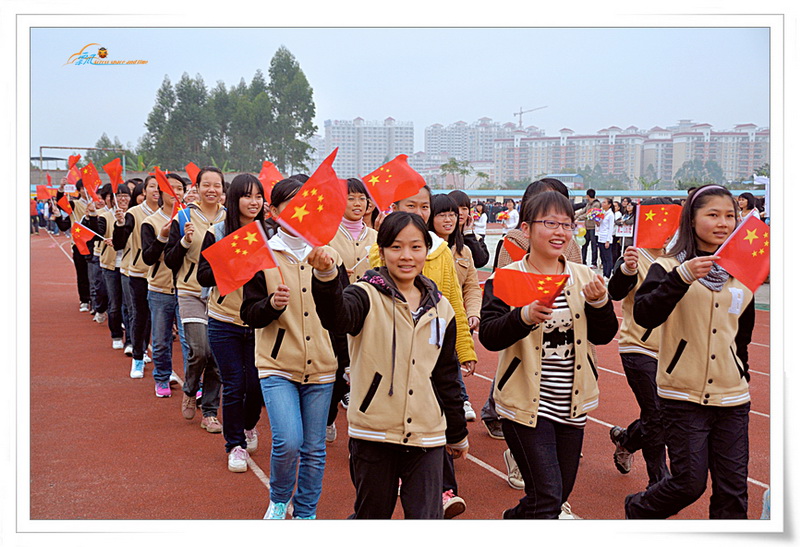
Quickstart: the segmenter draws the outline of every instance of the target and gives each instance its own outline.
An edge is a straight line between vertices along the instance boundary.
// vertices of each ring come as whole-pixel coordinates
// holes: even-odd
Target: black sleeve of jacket
[[[320,281],[314,276],[312,280],[312,295],[314,299],[317,313],[324,328],[334,334],[347,334],[356,335],[361,332],[366,316],[370,310],[370,304],[368,296],[365,290],[355,285],[349,286],[343,289],[338,277],[326,282]]]
[[[493,295],[493,279],[488,279],[485,284],[481,311],[479,335],[479,340],[484,347],[491,351],[499,351],[511,346],[518,341],[526,337],[536,326],[525,325],[521,317],[521,308],[512,309],[507,304]]]
[[[616,301],[623,300],[635,286],[638,278],[638,272],[631,276],[624,274],[621,270],[621,265],[625,262],[621,256],[616,263],[607,287],[610,298]]]
[[[652,264],[644,281],[637,291],[634,298],[634,319],[636,323],[645,328],[655,328],[663,324],[686,293],[690,286],[683,281],[676,269],[668,272],[659,264]]]
[[[180,227],[178,222],[174,222],[171,226],[168,240],[164,254],[164,262],[173,272],[177,273],[181,267],[188,249],[183,247],[181,243]],[[193,237],[199,237],[196,232]]]
[[[124,225],[122,226],[117,225],[115,220],[112,238],[113,246],[115,250],[122,250],[124,249],[131,234],[134,228],[135,220],[132,214],[126,212]]]
[[[203,256],[202,252],[216,243],[216,237],[210,229],[205,236],[201,247],[201,251],[198,262],[197,273],[197,279],[200,285],[204,287],[212,287],[216,286],[216,283],[213,271],[207,259]]]
[[[142,259],[146,265],[153,265],[159,260],[164,250],[166,243],[158,240],[156,235],[154,226],[147,223],[144,223],[141,228]]]
[[[611,342],[619,329],[619,324],[615,314],[612,300],[609,298],[605,304],[598,308],[585,303],[584,308],[587,324],[587,336],[590,342],[595,345],[603,345]]]
[[[446,439],[448,444],[454,444],[460,442],[466,437],[468,432],[463,407],[464,403],[461,397],[461,389],[458,379],[458,371],[459,363],[456,352],[456,328],[455,319],[452,319],[446,328],[440,353],[431,375],[431,378],[444,413],[446,420]]]
[[[97,233],[101,235],[101,236],[105,235],[107,228],[107,221],[106,217],[102,216],[98,216],[97,221]]]
[[[284,310],[275,310],[270,303],[271,295],[267,293],[266,283],[263,271],[258,271],[252,279],[245,284],[243,288],[243,298],[242,305],[240,309],[240,317],[244,323],[253,328],[263,328],[267,326],[274,320],[278,319]]]
[[[488,262],[490,255],[485,242],[485,238],[478,239],[474,234],[464,234],[464,243],[471,249],[474,264],[476,268],[484,267]]]
[[[736,352],[743,365],[746,379],[749,384],[750,380],[748,344],[750,344],[755,322],[755,294],[750,303],[739,318],[737,333],[735,339],[737,351]]]

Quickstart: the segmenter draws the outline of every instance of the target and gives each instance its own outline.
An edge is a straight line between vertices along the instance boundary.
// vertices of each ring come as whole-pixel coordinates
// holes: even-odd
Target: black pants
[[[88,266],[85,255],[80,254],[80,253],[74,244],[72,248],[73,261],[76,272],[77,282],[77,286],[79,295],[80,303],[90,304],[90,284],[88,272]]]
[[[350,387],[344,378],[345,367],[339,366],[337,370],[332,393],[327,422],[328,426],[332,425],[335,421],[338,414],[338,405],[345,394],[349,391]]]
[[[142,277],[128,276],[132,304],[134,311],[132,318],[132,325],[130,338],[132,343],[133,349],[132,356],[134,360],[142,360],[149,344],[151,329],[151,315],[147,297],[148,291],[146,278]]]
[[[407,447],[398,444],[367,441],[351,437],[349,441],[351,479],[356,489],[355,513],[353,517],[357,519],[390,519],[394,510],[398,495],[398,480],[402,480],[400,499],[406,519],[443,519],[442,490],[442,461],[445,450],[443,446],[431,448]]]
[[[712,489],[709,514],[710,519],[746,519],[748,502],[747,479],[749,455],[749,417],[750,403],[733,407],[712,407],[689,402],[660,398],[660,404],[670,462],[671,476],[666,477],[645,491],[627,496],[625,502],[626,519],[644,519],[667,518],[674,515],[700,498],[705,490],[709,471],[711,475]]]
[[[596,237],[594,228],[590,229],[587,228],[585,238],[586,242],[581,249],[582,261],[584,265],[595,266],[597,265],[598,253],[598,242]],[[591,263],[587,263],[587,254],[590,244],[592,250]]]
[[[640,416],[628,426],[625,433],[620,440],[622,447],[632,453],[641,450],[646,464],[649,481],[648,486],[655,484],[668,475],[666,460],[666,450],[664,442],[664,434],[660,412],[656,381],[657,359],[640,353],[621,353],[621,359],[626,378],[640,408]]]

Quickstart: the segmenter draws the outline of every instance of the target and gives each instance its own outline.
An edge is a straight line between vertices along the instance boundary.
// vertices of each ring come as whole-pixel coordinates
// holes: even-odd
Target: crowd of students
[[[595,203],[575,204],[559,179],[542,179],[529,185],[519,205],[508,202],[502,232],[526,254],[517,261],[498,243],[493,272],[481,288],[476,271],[491,259],[484,239],[488,215],[461,190],[433,196],[427,185],[384,212],[375,209],[361,180],[347,179],[347,206],[336,236],[325,246],[313,247],[274,221],[309,178],[299,174],[277,182],[267,196],[257,176],[241,173],[228,183],[219,168],[204,167],[193,181],[172,173],[166,176],[173,192],[165,192],[153,176],[99,189],[100,202],[91,201],[80,180],[70,214],[55,218],[62,231],[79,222],[98,234],[85,256],[73,245],[80,311],[108,324],[112,347],[131,357],[130,378],[141,379],[152,361],[155,397],[170,397],[178,376],[172,371],[173,341],[179,339],[183,364],[181,417],[193,421],[199,409],[201,428],[222,435],[230,472],[246,472],[249,453],[257,451],[263,406],[271,438],[269,502],[264,519],[316,518],[326,460],[326,444],[337,440],[335,421],[340,403],[347,411],[350,473],[356,493],[353,518],[391,518],[398,496],[406,518],[451,518],[465,511],[452,461],[469,452],[466,422],[478,419],[462,379],[476,370],[475,334],[486,349],[497,353],[497,372],[480,416],[491,437],[504,440],[509,485],[526,494],[502,518],[569,518],[569,497],[577,478],[587,414],[599,405],[597,346],[610,343],[619,330],[622,365],[641,412],[629,427],[610,430],[617,470],[629,473],[634,452],[641,450],[647,466],[648,488],[624,499],[626,518],[667,518],[697,500],[712,476],[711,518],[747,518],[749,380],[747,348],[755,321],[753,293],[714,263],[716,250],[739,223],[740,206],[727,189],[712,184],[694,190],[685,202],[676,239],[655,250],[630,247],[636,205],[626,197],[617,207],[607,198],[599,206],[610,220],[589,228],[583,252],[575,241],[577,222]],[[262,230],[279,268],[261,270],[243,286],[223,297],[203,251],[246,225]],[[495,294],[497,269],[569,277],[555,302],[512,307]],[[604,271],[596,272],[585,260],[595,231]],[[612,300],[622,300],[622,328],[616,319]],[[175,198],[188,207],[172,219]]]

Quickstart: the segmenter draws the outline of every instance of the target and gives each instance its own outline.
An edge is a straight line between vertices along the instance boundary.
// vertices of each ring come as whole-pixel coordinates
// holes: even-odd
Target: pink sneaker
[[[171,391],[168,382],[156,382],[155,389],[156,396],[162,398],[171,397]]]
[[[450,519],[464,512],[466,507],[463,499],[458,496],[454,495],[453,490],[448,490],[443,492],[442,496],[444,519]]]

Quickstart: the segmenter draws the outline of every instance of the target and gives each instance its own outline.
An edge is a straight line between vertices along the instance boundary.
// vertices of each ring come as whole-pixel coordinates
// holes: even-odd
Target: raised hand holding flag
[[[103,169],[109,176],[113,194],[116,195],[118,186],[123,183],[122,176],[121,177],[122,169],[121,160],[118,158],[115,159],[103,165]]]
[[[425,185],[425,179],[407,164],[407,155],[401,154],[395,158],[364,177],[363,182],[377,208],[382,211],[388,210],[392,203],[416,195]]]
[[[758,288],[768,277],[770,269],[769,249],[770,243],[770,228],[756,216],[748,215],[717,251],[715,254],[720,257],[716,262],[721,267],[755,293]]]
[[[202,254],[209,263],[212,269],[217,288],[222,296],[229,294],[245,284],[259,271],[278,266],[267,243],[266,235],[259,221],[253,221],[223,238],[203,251]]]

